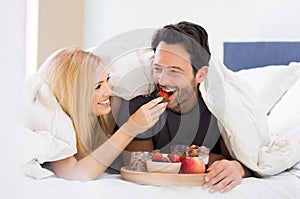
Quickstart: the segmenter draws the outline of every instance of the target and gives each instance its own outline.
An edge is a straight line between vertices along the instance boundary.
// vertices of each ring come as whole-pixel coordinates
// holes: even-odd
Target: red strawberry
[[[163,91],[159,91],[157,95],[160,97],[163,97],[163,102],[167,102],[169,99],[169,94],[167,92]]]
[[[170,154],[168,155],[169,159],[172,163],[176,163],[181,162],[180,157],[180,155],[175,153]]]
[[[167,162],[169,161],[168,158],[164,157],[159,151],[157,151],[153,153],[152,157],[152,161]]]
[[[185,158],[186,160],[186,154],[185,153],[180,156],[180,161],[182,162]]]

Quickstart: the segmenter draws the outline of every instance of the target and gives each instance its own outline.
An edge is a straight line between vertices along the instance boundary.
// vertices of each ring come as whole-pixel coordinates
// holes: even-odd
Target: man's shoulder
[[[137,96],[129,100],[123,99],[122,100],[122,108],[126,108],[126,109],[130,108],[129,109],[130,114],[134,113],[138,108],[147,103],[151,100],[151,98],[146,96],[140,95],[141,96]]]
[[[135,107],[139,107],[143,105],[144,104],[149,103],[147,102],[151,101],[152,98],[149,96],[139,95],[141,96],[138,96],[134,98],[129,101],[130,106]]]

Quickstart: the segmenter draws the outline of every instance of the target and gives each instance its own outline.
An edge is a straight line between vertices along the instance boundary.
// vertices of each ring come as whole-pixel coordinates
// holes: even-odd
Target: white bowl
[[[179,173],[181,166],[181,162],[177,163],[165,162],[156,162],[151,160],[147,160],[146,163],[148,172],[163,173],[171,173],[175,174]]]

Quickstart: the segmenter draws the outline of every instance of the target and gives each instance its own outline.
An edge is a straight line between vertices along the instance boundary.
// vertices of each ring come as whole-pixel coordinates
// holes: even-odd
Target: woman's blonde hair
[[[96,138],[100,137],[96,135],[100,133],[95,131],[99,129],[97,125],[99,125],[98,118],[93,111],[94,105],[93,107],[94,88],[96,79],[96,70],[99,66],[101,62],[100,58],[93,54],[85,51],[80,48],[65,48],[56,53],[52,59],[40,70],[44,78],[44,81],[48,84],[54,95],[67,115],[71,118],[76,133],[77,145],[77,158],[81,158],[87,155],[90,151],[94,149],[97,142]]]

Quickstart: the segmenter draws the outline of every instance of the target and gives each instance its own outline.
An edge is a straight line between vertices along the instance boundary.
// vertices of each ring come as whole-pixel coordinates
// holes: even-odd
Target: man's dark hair
[[[199,25],[189,22],[184,21],[176,24],[167,25],[160,29],[156,31],[152,39],[151,46],[155,52],[158,44],[162,41],[168,44],[179,44],[183,46],[187,51],[190,54],[191,60],[190,60],[193,67],[197,70],[204,66],[208,66],[209,59],[211,54],[209,49],[208,40],[208,35],[205,29]]]

